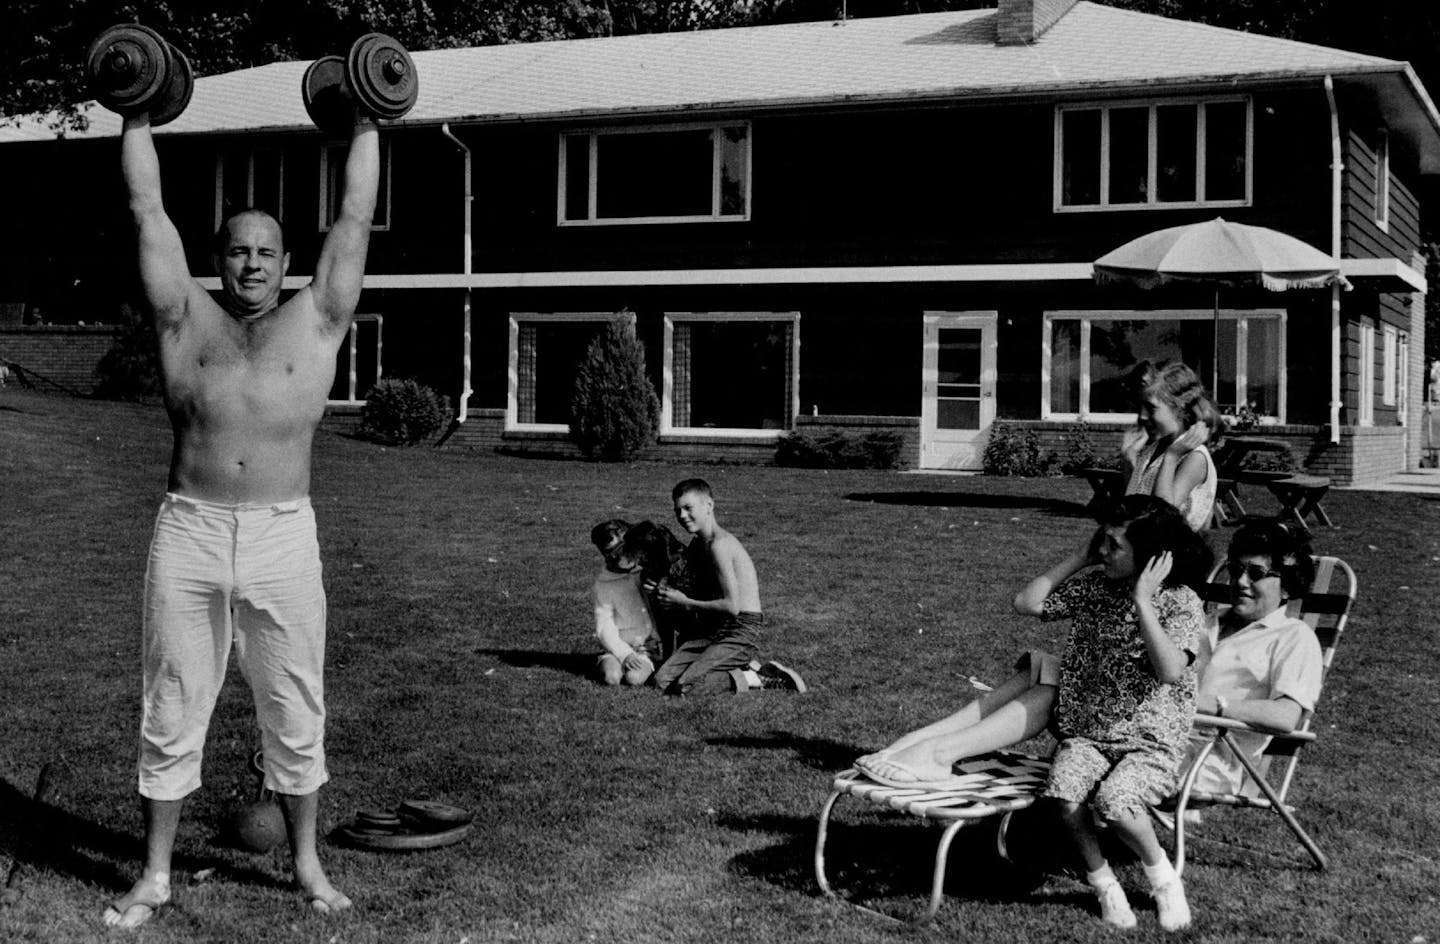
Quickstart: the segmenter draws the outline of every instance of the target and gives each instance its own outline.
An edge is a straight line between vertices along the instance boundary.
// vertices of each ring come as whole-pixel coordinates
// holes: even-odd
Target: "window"
[[[575,377],[589,345],[602,327],[617,315],[609,312],[568,312],[564,313],[523,313],[510,316],[509,388],[506,429],[568,430]]]
[[[1383,329],[1383,362],[1382,385],[1382,402],[1388,406],[1393,406],[1397,403],[1398,349],[1399,338],[1397,329],[1386,324]]]
[[[1359,372],[1357,396],[1359,409],[1358,424],[1364,426],[1373,425],[1374,416],[1375,368],[1375,330],[1373,325],[1361,325],[1360,335]]]
[[[338,213],[343,186],[344,168],[348,151],[348,142],[331,142],[322,146],[320,153],[320,199],[318,227],[320,231],[328,231],[333,224]],[[389,141],[382,137],[380,144],[380,178],[376,208],[371,227],[373,231],[382,231],[390,229],[390,171],[391,167]]]
[[[663,430],[672,431],[775,435],[792,427],[798,407],[798,313],[746,312],[742,313],[668,313],[665,320],[664,387],[662,396]]]
[[[1388,134],[1382,129],[1379,134],[1375,152],[1375,176],[1374,221],[1383,229],[1388,229],[1390,176],[1389,159]]]
[[[283,223],[284,193],[284,164],[283,153],[278,147],[232,147],[224,149],[217,157],[215,227],[218,231],[220,223],[234,213],[251,207],[264,210]]]
[[[1059,311],[1046,313],[1042,360],[1042,419],[1132,420],[1136,409],[1127,380],[1139,361],[1179,360],[1195,369],[1209,389],[1214,378],[1215,312],[1201,309],[1161,311]],[[1285,413],[1283,376],[1285,312],[1270,310],[1219,311],[1219,377],[1216,404],[1225,412],[1234,412],[1239,404],[1247,404],[1265,421],[1284,422]]]
[[[600,225],[624,223],[689,222],[749,219],[750,197],[750,125],[734,124],[569,133],[560,135],[558,221],[562,225]]]
[[[1398,365],[1396,407],[1399,426],[1408,426],[1409,353],[1408,333],[1400,332],[1398,339],[1398,351],[1397,355]]]
[[[382,375],[381,354],[382,350],[383,316],[357,314],[349,329],[346,342],[341,345],[337,354],[335,378],[328,399],[331,404],[363,404],[368,393]]]
[[[1055,209],[1068,211],[1124,208],[1249,205],[1252,128],[1250,100],[1238,98],[1184,103],[1135,103],[1057,107],[1056,117]]]

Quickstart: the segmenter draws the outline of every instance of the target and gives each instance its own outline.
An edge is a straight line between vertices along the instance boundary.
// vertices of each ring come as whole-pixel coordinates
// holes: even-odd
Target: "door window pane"
[[[980,404],[978,399],[952,400],[941,398],[937,400],[937,429],[972,430],[980,429]]]

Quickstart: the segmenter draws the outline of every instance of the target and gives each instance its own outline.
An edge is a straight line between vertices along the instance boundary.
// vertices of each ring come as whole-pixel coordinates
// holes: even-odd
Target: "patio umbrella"
[[[1221,289],[1260,287],[1274,291],[1321,288],[1335,284],[1350,288],[1331,256],[1296,238],[1269,228],[1228,222],[1220,219],[1162,229],[1137,238],[1105,254],[1093,264],[1096,283],[1125,283],[1148,289],[1168,283],[1190,283],[1214,286],[1215,306],[1212,395],[1217,394],[1219,365],[1219,295]]]

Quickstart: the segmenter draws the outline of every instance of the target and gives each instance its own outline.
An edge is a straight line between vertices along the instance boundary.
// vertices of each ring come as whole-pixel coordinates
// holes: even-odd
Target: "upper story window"
[[[1240,206],[1250,204],[1253,137],[1251,102],[1247,97],[1210,100],[1177,102],[1143,102],[1056,107],[1054,206],[1057,211],[1199,206]]]
[[[557,215],[559,225],[587,225],[727,221],[749,219],[751,167],[750,125],[739,123],[563,133],[560,138]]]
[[[225,148],[217,155],[215,223],[216,228],[231,215],[244,209],[253,208],[264,210],[280,221],[284,221],[284,156],[281,148],[270,146],[244,147]]]
[[[331,142],[321,146],[319,168],[319,191],[320,195],[318,224],[319,231],[327,231],[333,224],[338,213],[343,189],[344,169],[349,147],[348,142]],[[390,190],[391,166],[389,141],[383,138],[380,142],[380,176],[376,207],[371,227],[372,231],[384,231],[390,229]]]

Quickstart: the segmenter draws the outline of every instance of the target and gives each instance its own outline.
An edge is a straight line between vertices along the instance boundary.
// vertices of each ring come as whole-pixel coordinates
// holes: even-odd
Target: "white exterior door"
[[[996,347],[996,312],[926,312],[924,322],[923,391],[922,397],[920,467],[930,469],[981,470],[984,449],[995,414]]]

